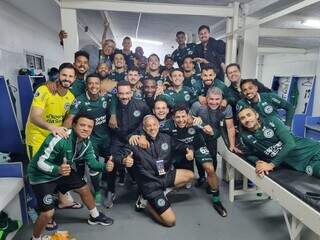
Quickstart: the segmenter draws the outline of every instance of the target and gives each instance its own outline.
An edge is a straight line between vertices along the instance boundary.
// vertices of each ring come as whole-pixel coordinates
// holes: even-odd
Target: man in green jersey
[[[248,161],[255,163],[256,173],[261,176],[267,174],[284,163],[294,169],[301,172],[305,172],[310,175],[320,178],[320,143],[310,139],[294,136],[283,123],[283,122],[274,116],[264,117],[260,117],[258,112],[250,107],[244,107],[239,111],[238,116],[241,125],[240,132],[241,140],[245,147],[245,155]]]
[[[277,95],[273,93],[258,93],[258,86],[256,80],[252,79],[243,79],[240,85],[243,95],[244,93],[245,99],[238,100],[236,108],[239,112],[244,106],[250,106],[263,116],[278,116],[277,111],[279,109],[284,109],[286,112],[286,118],[285,122],[287,126],[291,127],[292,120],[294,113],[294,108],[292,104],[286,101]]]
[[[75,80],[70,88],[71,93],[76,97],[84,93],[85,93],[85,78],[87,73],[89,69],[89,54],[85,51],[80,50],[75,53],[74,58],[74,64],[73,64],[76,71],[76,75]],[[51,93],[55,95],[57,92],[57,88],[55,82],[48,81],[46,84]]]
[[[114,70],[110,72],[107,78],[109,79],[117,82],[121,81],[126,80],[126,75],[127,75],[125,67],[125,58],[123,54],[118,52],[114,56],[113,65],[114,63]]]
[[[160,59],[158,55],[153,53],[148,57],[147,68],[147,69],[142,78],[143,80],[152,78],[156,80],[157,84],[158,85],[162,85],[165,83],[166,79],[161,75],[160,66]]]
[[[174,105],[170,107],[172,107],[180,105],[184,105],[188,107],[188,108],[196,101],[196,97],[195,93],[192,88],[187,87],[183,85],[184,78],[182,69],[175,69],[170,72],[171,81],[172,83],[172,87],[168,88],[169,89],[164,90],[163,94],[158,97],[165,100],[169,103],[171,103]]]
[[[54,214],[54,196],[57,191],[64,193],[74,189],[80,196],[82,200],[89,210],[90,214],[88,221],[89,224],[94,225],[98,224],[105,225],[111,225],[114,221],[97,210],[93,197],[88,186],[85,181],[81,168],[81,165],[84,161],[89,167],[95,171],[112,171],[113,164],[110,158],[107,164],[96,161],[92,145],[89,139],[91,133],[95,122],[90,116],[84,115],[78,115],[74,118],[73,125],[73,129],[68,130],[68,138],[55,137],[52,133],[47,137],[39,150],[32,159],[28,166],[28,175],[30,183],[37,199],[39,209],[40,213],[34,227],[32,240],[40,240],[45,227],[51,220]]]
[[[174,51],[171,56],[172,56],[173,60],[178,63],[179,67],[182,67],[184,57],[188,55],[192,55],[194,53],[196,44],[194,43],[186,43],[186,41],[187,41],[185,32],[181,31],[178,31],[176,34],[176,41],[178,44],[178,48],[174,50]]]
[[[194,91],[199,92],[201,91],[202,82],[201,78],[201,74],[196,71],[195,68],[195,64],[193,60],[193,57],[189,55],[185,56],[187,57],[184,57],[182,66],[184,74],[184,80],[183,85],[194,89]]]
[[[86,75],[89,69],[89,54],[85,51],[79,51],[75,53],[75,60],[74,65],[76,69],[76,79],[72,85],[70,89],[70,90],[73,94],[76,97],[84,93],[85,91],[85,81]]]
[[[213,131],[206,126],[203,130],[196,126],[188,127],[188,120],[189,116],[187,107],[182,105],[175,108],[173,112],[172,120],[165,123],[165,127],[159,130],[168,134],[174,138],[178,142],[182,142],[187,144],[186,153],[188,155],[192,155],[192,159],[195,159],[207,174],[207,181],[210,188],[210,192],[212,196],[212,202],[213,206],[220,216],[224,217],[228,216],[226,210],[220,201],[219,194],[219,187],[218,178],[216,174],[214,169],[212,157],[207,147],[202,134],[202,130],[206,134],[213,136]],[[177,153],[173,155],[174,163],[176,169],[184,169],[193,170],[193,163],[186,159],[186,154]]]
[[[63,124],[67,127],[72,127],[72,122],[75,116],[80,113],[85,113],[91,116],[95,119],[95,126],[92,132],[90,139],[92,143],[97,159],[101,156],[106,159],[109,155],[110,135],[110,131],[108,127],[107,121],[110,116],[112,111],[111,108],[115,104],[111,104],[111,95],[99,96],[100,86],[100,79],[98,74],[91,74],[87,76],[86,85],[87,92],[77,97],[73,103],[70,108],[69,113]],[[102,196],[100,190],[100,176],[99,172],[94,171],[90,171],[90,175],[92,184],[95,191],[95,199],[97,205],[101,205],[102,201]]]

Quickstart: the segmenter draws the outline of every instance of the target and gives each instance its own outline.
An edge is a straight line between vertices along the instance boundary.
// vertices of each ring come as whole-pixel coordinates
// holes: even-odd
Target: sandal
[[[56,231],[58,229],[58,225],[53,218],[46,226],[46,230],[49,231]]]
[[[79,209],[83,208],[83,205],[82,204],[77,202],[74,202],[70,205],[66,206],[62,206],[59,204],[58,203],[57,209]]]

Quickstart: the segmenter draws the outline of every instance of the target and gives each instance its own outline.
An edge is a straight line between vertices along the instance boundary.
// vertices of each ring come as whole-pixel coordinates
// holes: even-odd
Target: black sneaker
[[[200,178],[198,178],[196,184],[195,185],[198,189],[200,187],[205,183],[206,179],[202,177]]]
[[[125,176],[124,175],[119,177],[119,182],[117,183],[121,186],[124,186],[125,184]]]
[[[92,225],[96,225],[99,224],[104,226],[108,226],[112,225],[114,221],[113,219],[106,216],[101,212],[99,212],[99,216],[95,218],[94,218],[90,215],[89,219],[88,220],[88,224]]]
[[[227,217],[227,212],[226,210],[220,201],[216,202],[213,202],[213,206],[216,211],[217,211],[219,215],[223,217]]]

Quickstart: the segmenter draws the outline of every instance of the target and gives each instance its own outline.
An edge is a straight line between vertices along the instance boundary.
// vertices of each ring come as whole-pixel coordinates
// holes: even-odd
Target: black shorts
[[[72,170],[69,176],[62,177],[54,181],[50,182],[37,184],[33,184],[31,185],[34,193],[36,197],[38,203],[37,207],[40,212],[45,212],[55,208],[55,200],[57,197],[57,192],[60,192],[64,194],[69,191],[74,189],[78,189],[86,185],[87,184],[84,179],[82,175],[81,177],[78,173]]]
[[[148,199],[149,204],[150,204],[155,211],[160,215],[168,209],[171,205],[166,196],[165,196],[163,190],[159,195],[151,199]],[[176,176],[176,169],[172,167],[166,174],[165,179],[165,188],[174,187],[174,184]]]
[[[166,211],[171,205],[167,198],[164,194],[163,191],[162,193],[155,197],[156,198],[150,199],[149,198],[148,202],[155,211],[160,215]]]

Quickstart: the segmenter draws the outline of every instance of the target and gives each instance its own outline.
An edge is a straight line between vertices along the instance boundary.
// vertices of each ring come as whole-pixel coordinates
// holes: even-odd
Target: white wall
[[[26,67],[26,58],[25,53],[26,51],[36,53],[44,56],[45,68],[47,69],[53,66],[58,66],[62,62],[63,50],[59,43],[57,32],[50,29],[34,18],[22,12],[9,3],[0,0],[0,27],[1,31],[0,38],[0,75],[4,75],[5,77],[10,79],[10,81],[13,85],[17,85],[16,80],[18,69]],[[18,96],[16,95],[18,109],[20,109],[19,104],[20,104]],[[20,122],[21,117],[19,113],[18,118]],[[49,11],[51,9],[45,9]]]
[[[260,72],[262,75],[262,79],[260,79],[266,86],[270,87],[272,83],[273,76],[276,75],[315,75],[317,70],[318,50],[314,50],[309,52],[305,54],[274,54],[264,55],[262,63],[259,63],[259,67],[262,68]]]
[[[316,85],[315,90],[315,95],[313,111],[313,115],[320,116],[320,110],[319,106],[320,98],[318,94],[316,94],[320,92],[320,54],[319,49],[314,49],[305,54],[273,54],[265,55],[259,58],[258,68],[258,75],[262,76],[260,80],[267,86],[271,88],[272,80],[274,75],[296,75],[301,76],[306,75],[308,76],[313,75],[317,75]]]

